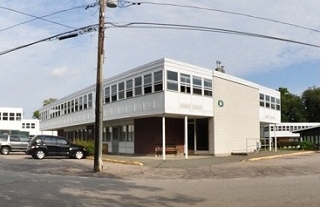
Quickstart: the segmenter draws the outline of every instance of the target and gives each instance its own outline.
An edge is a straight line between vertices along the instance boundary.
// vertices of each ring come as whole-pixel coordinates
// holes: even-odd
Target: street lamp
[[[105,24],[104,20],[105,16],[105,6],[112,8],[117,7],[117,0],[100,0],[98,36],[98,42],[97,65],[97,71],[96,90],[95,113],[95,139],[94,162],[94,172],[103,172],[102,155],[102,146],[103,126],[103,104],[102,100],[103,92],[103,77],[102,73],[104,58],[104,38]]]

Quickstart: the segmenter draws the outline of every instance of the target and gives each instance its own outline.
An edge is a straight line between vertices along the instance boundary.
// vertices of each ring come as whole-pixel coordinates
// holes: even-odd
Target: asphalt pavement
[[[263,151],[244,154],[238,154],[226,156],[197,155],[189,155],[187,159],[185,156],[177,155],[167,155],[165,160],[161,157],[157,157],[150,155],[143,156],[127,155],[121,155],[103,154],[103,162],[109,162],[130,165],[146,166],[154,168],[180,168],[184,169],[196,167],[210,166],[230,163],[252,161],[256,161],[266,159],[271,159],[279,157],[289,156],[293,156],[305,154],[316,153],[315,151],[289,150],[281,150],[277,151]]]

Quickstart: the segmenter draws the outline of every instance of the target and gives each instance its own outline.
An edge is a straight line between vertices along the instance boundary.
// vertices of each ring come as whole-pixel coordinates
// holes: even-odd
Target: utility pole
[[[104,33],[105,27],[104,22],[105,14],[106,0],[100,0],[99,16],[98,39],[98,43],[97,66],[97,70],[96,91],[95,114],[95,130],[94,165],[94,171],[97,172],[103,172],[102,153],[102,147],[103,125],[103,106],[102,102],[103,82],[103,77],[102,70],[103,72],[104,52]]]

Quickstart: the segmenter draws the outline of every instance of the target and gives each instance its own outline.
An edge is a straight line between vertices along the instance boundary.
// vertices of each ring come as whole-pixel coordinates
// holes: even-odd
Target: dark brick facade
[[[162,117],[155,117],[153,118],[136,119],[134,122],[135,132],[135,154],[155,154],[155,144],[162,144]],[[165,126],[166,132],[165,130],[166,142],[168,144],[172,144],[176,145],[179,153],[183,153],[184,145],[184,119],[180,119],[166,118],[165,121]]]

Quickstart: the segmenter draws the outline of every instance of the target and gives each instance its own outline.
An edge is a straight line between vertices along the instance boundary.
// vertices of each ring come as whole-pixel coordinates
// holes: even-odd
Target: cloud
[[[311,63],[320,62],[320,49],[279,41],[236,35],[218,33],[169,29],[133,28],[107,28],[105,35],[105,50],[104,79],[155,60],[165,57],[211,69],[216,68],[216,60],[220,60],[225,67],[226,73],[240,77],[250,74],[257,74],[263,76],[272,71],[275,76],[282,75],[286,67],[297,66],[305,67]],[[8,98],[0,99],[0,106],[22,106],[28,115],[42,105],[43,100],[51,97],[60,98],[95,83],[97,62],[97,31],[61,41],[47,41],[0,56],[0,75],[1,79],[0,88],[9,88],[14,90],[0,90],[0,96]],[[124,8],[106,9],[106,21],[119,23],[142,22],[150,22],[191,25],[234,30],[285,38],[315,44],[320,44],[320,33],[290,26],[222,12],[195,9],[184,7],[164,6],[149,4],[143,4]],[[3,1],[0,5],[40,17],[49,14],[64,10],[68,11],[44,17],[49,20],[64,24],[70,28],[38,19],[1,32],[5,28],[34,18],[6,10],[0,9],[0,52],[58,34],[78,28],[98,23],[98,7],[86,9],[82,8],[67,10],[74,7],[93,3],[93,0],[83,0],[77,1],[61,0],[54,3],[48,0],[39,1],[35,0],[30,0],[23,3],[16,1]],[[241,13],[283,21],[316,29],[320,29],[320,1],[281,0],[277,2],[269,0],[254,1],[250,0],[229,1],[209,0],[190,1],[182,0],[149,0],[155,2],[209,8]],[[310,81],[309,86],[319,84]],[[280,80],[288,78],[283,75]],[[273,82],[274,78],[267,81]],[[282,83],[274,83],[278,86]]]
[[[53,77],[63,77],[67,75],[69,71],[69,69],[65,66],[61,66],[63,67],[54,68],[52,72],[51,73]]]

